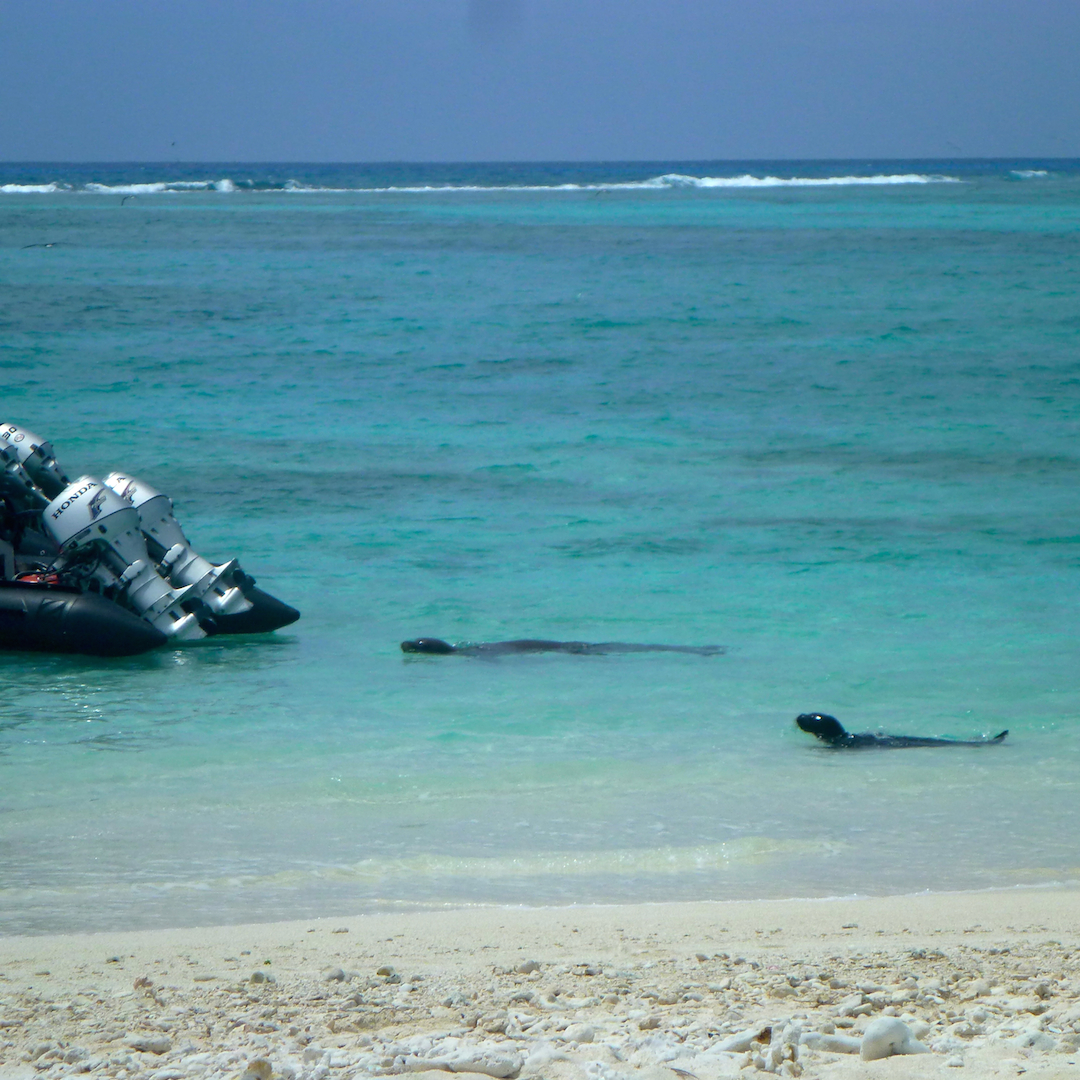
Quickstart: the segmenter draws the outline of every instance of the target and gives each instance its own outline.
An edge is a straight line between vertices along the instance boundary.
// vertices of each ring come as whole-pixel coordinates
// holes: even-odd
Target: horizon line
[[[1080,162],[1080,156],[1001,155],[997,156],[962,155],[947,157],[919,156],[902,157],[861,155],[852,157],[737,157],[711,158],[681,157],[655,158],[587,158],[437,159],[414,159],[330,160],[293,158],[269,159],[190,158],[66,159],[0,159],[0,166],[104,165],[236,165],[245,166],[268,165],[375,166],[460,165],[640,165],[677,163],[710,164],[848,163],[923,162],[976,163],[1033,161],[1046,162]]]

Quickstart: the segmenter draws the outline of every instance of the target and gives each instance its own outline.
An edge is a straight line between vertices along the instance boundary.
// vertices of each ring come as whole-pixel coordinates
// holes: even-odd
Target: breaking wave
[[[548,184],[458,184],[448,183],[409,185],[331,187],[304,183],[294,179],[282,181],[235,180],[228,178],[213,180],[179,180],[133,183],[113,183],[88,182],[80,186],[57,181],[41,184],[0,184],[0,194],[49,194],[66,192],[131,196],[209,192],[228,193],[249,192],[331,193],[392,193],[549,192],[642,191],[684,189],[758,189],[792,187],[828,187],[952,183],[962,182],[958,177],[916,173],[806,177],[781,177],[770,175],[698,176],[670,173],[642,180]],[[1041,170],[1013,173],[1018,176],[1046,175]]]
[[[46,194],[53,193],[66,189],[57,183],[41,184],[12,184],[0,184],[0,193],[5,194]]]
[[[232,180],[225,178],[217,181],[176,181],[111,185],[96,183],[87,183],[82,190],[93,193],[132,195],[175,193],[195,191],[216,191],[230,193],[238,190]]]
[[[749,174],[733,177],[700,177],[673,173],[639,181],[632,181],[535,185],[510,184],[500,185],[473,185],[451,184],[342,188],[313,187],[294,183],[282,189],[303,192],[330,192],[351,190],[374,193],[440,193],[463,192],[548,192],[643,190],[746,188],[798,187],[947,183],[960,183],[959,178],[941,175],[905,174],[862,176],[842,176],[818,178],[801,177],[787,178],[768,176],[757,177]]]
[[[815,178],[811,177],[800,177],[784,178],[773,176],[758,177],[748,174],[735,177],[696,177],[677,174],[667,174],[643,183],[642,187],[738,188],[876,185],[946,183],[962,182],[958,178],[942,175],[909,174],[879,174],[868,176],[851,175]]]

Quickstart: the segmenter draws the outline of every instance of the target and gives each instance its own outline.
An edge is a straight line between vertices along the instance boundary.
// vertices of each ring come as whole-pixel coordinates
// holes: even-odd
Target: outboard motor
[[[45,508],[43,518],[46,529],[60,546],[62,555],[78,557],[83,552],[99,556],[90,573],[108,591],[125,594],[129,606],[169,638],[177,640],[195,640],[207,635],[195,614],[184,611],[184,601],[198,601],[191,587],[175,590],[156,572],[140,529],[139,514],[130,504],[98,480],[84,476],[64,488]]]
[[[51,443],[18,426],[5,423],[0,425],[0,448],[9,447],[14,451],[17,459],[31,479],[50,500],[70,484],[70,480],[57,463]]]
[[[190,588],[190,596],[201,600],[216,615],[236,615],[251,610],[254,605],[245,597],[242,587],[253,582],[239,567],[235,559],[222,564],[213,564],[193,550],[174,514],[173,504],[169,498],[143,482],[115,471],[105,478],[104,483],[137,510],[148,548],[176,588]]]
[[[48,504],[48,498],[36,484],[20,461],[16,449],[0,440],[0,495],[7,497],[19,511],[30,514],[40,512]]]
[[[49,501],[18,461],[18,456],[13,448],[0,442],[0,580],[12,579],[17,572],[16,557],[23,549],[29,537],[37,537],[49,548],[49,542],[37,532],[41,522],[41,512]],[[34,550],[38,546],[31,541],[29,547]]]
[[[0,442],[0,562],[0,580],[14,579],[20,571],[44,570],[59,554],[59,547],[43,531],[42,513],[49,500],[19,462],[15,449]]]

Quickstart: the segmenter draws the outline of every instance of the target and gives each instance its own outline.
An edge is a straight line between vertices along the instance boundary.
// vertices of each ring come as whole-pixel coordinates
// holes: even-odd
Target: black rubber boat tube
[[[245,634],[270,632],[297,621],[300,617],[299,611],[252,585],[244,585],[243,590],[244,596],[253,605],[249,610],[234,614],[215,613],[214,618],[218,634]]]
[[[99,596],[55,587],[0,581],[0,649],[85,654],[95,656],[123,656],[139,654],[164,644],[168,639],[152,625],[111,601]]]

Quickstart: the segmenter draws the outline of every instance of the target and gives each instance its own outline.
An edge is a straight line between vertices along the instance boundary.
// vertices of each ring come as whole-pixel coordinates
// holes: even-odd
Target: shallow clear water
[[[303,609],[301,623],[267,638],[215,640],[125,661],[0,654],[0,932],[172,925],[353,912],[377,905],[479,901],[534,903],[783,896],[1011,886],[1080,876],[1080,679],[1077,675],[1080,452],[1080,163],[890,162],[617,166],[0,166],[0,416],[51,438],[71,475],[122,468],[169,492],[195,546],[215,559],[236,554],[264,588]],[[421,635],[484,641],[523,636],[729,646],[727,655],[404,657],[397,642]],[[803,710],[832,711],[851,729],[965,736],[1011,729],[1005,747],[843,754],[818,749],[791,721]],[[951,181],[767,186],[761,179],[914,176]],[[749,180],[738,187],[649,178],[669,175]],[[217,182],[220,189],[150,190],[175,181]]]

